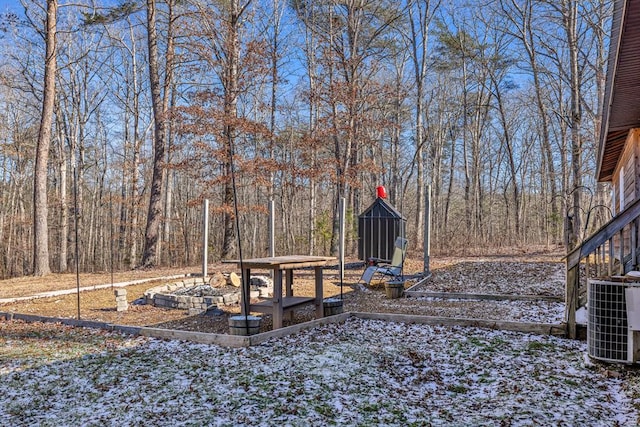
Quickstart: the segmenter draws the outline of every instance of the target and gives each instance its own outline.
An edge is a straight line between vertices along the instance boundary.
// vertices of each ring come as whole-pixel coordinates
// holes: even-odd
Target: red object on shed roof
[[[387,198],[387,194],[386,190],[384,186],[378,186],[376,190],[377,192],[377,197],[380,198],[385,199]]]

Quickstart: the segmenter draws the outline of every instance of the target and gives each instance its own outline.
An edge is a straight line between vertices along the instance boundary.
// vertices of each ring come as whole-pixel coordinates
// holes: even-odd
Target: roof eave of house
[[[597,181],[610,181],[612,176],[612,171],[607,170],[603,172],[602,165],[608,140],[610,116],[613,102],[613,90],[616,78],[616,74],[620,52],[621,42],[626,14],[628,0],[616,0],[614,4],[613,20],[611,26],[611,35],[605,89],[602,105],[602,119],[596,166],[596,172],[595,176]]]

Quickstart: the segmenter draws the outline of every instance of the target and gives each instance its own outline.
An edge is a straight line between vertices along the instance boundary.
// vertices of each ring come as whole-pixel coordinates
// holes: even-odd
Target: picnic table
[[[240,304],[243,315],[248,315],[247,311],[273,315],[273,329],[282,328],[284,313],[289,312],[303,305],[315,303],[316,318],[323,318],[323,267],[330,261],[335,260],[335,257],[295,255],[280,256],[250,259],[229,261],[237,264],[243,271],[243,277],[245,281],[250,281],[251,269],[272,270],[274,283],[273,298],[253,304],[246,304],[244,300],[246,292],[241,292]],[[293,270],[298,269],[314,267],[315,287],[315,297],[293,296]],[[285,292],[283,297],[283,276],[285,284]],[[249,288],[249,283],[244,283],[245,289]]]

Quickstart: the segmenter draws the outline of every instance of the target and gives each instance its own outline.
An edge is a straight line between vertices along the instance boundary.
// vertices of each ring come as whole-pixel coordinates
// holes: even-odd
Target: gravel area
[[[413,290],[418,291],[449,292],[464,293],[553,296],[563,297],[565,288],[565,265],[557,262],[527,262],[479,260],[465,261],[435,270],[432,278]]]

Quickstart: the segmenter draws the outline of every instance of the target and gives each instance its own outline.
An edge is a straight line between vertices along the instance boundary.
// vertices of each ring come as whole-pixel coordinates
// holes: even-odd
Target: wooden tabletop
[[[242,267],[252,269],[290,269],[323,266],[336,259],[335,257],[317,256],[293,255],[286,255],[284,256],[268,257],[260,258],[246,259],[242,260]],[[234,263],[240,266],[240,261],[238,260],[223,261],[229,263]]]

